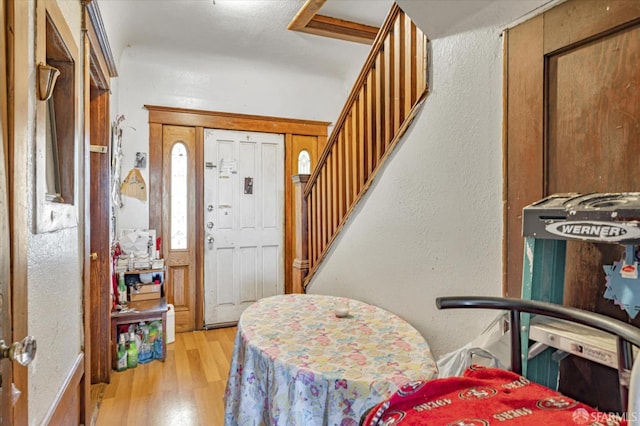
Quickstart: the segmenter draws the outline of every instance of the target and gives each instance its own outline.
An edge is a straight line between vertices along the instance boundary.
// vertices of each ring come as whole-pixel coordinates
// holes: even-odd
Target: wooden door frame
[[[7,103],[8,151],[8,169],[11,240],[11,301],[13,336],[26,336],[28,332],[28,298],[27,287],[28,265],[28,234],[30,227],[27,217],[24,213],[23,206],[32,204],[28,198],[31,192],[26,179],[18,179],[23,175],[18,171],[26,164],[30,164],[28,144],[24,142],[31,140],[28,126],[29,120],[29,105],[30,93],[29,70],[33,66],[32,60],[27,54],[29,50],[30,6],[30,2],[6,1],[7,23],[6,29],[8,57],[7,77],[8,93]],[[13,372],[13,383],[22,393],[13,407],[13,417],[11,425],[28,425],[28,368],[16,368]]]
[[[11,229],[9,225],[10,221],[9,186],[7,178],[9,170],[8,148],[7,83],[6,67],[1,67],[0,72],[0,144],[2,144],[0,154],[1,167],[0,186],[0,219],[1,239],[0,244],[3,255],[0,261],[0,279],[2,283],[0,287],[2,302],[2,307],[0,315],[0,322],[2,326],[2,338],[13,342],[11,318],[11,300],[10,296],[11,290]],[[4,64],[8,63],[6,36],[7,30],[4,0],[0,0],[0,22],[4,25],[0,39],[0,49]],[[4,394],[0,403],[0,420],[11,418],[11,399],[9,395]],[[12,380],[12,363],[4,361],[0,365],[0,374],[3,379]]]
[[[205,128],[242,131],[250,131],[283,134],[285,143],[284,173],[285,185],[284,261],[285,265],[285,292],[291,291],[292,284],[291,274],[287,273],[293,263],[292,249],[294,245],[293,230],[294,225],[291,221],[291,208],[293,195],[291,158],[292,154],[292,139],[294,135],[317,136],[318,153],[326,146],[328,122],[220,112],[145,105],[149,113],[149,229],[156,229],[157,235],[162,235],[162,216],[163,212],[162,195],[162,125],[196,127],[196,212],[203,212],[203,140]],[[200,232],[204,227],[202,214],[196,214],[196,282],[195,295],[196,305],[194,329],[202,329],[204,322],[203,300],[204,294],[204,277],[203,254],[200,248],[204,246],[204,234]],[[163,244],[163,252],[167,245]]]
[[[84,197],[85,205],[84,272],[84,296],[85,372],[91,379],[85,381],[85,393],[89,390],[89,383],[109,382],[111,370],[110,349],[110,287],[111,281],[110,264],[110,190],[110,109],[110,78],[118,76],[104,30],[100,13],[96,2],[83,0],[82,26],[84,34],[84,148],[85,176]],[[96,207],[103,215],[107,215],[107,220],[103,223],[90,223]],[[95,182],[91,177],[94,170],[101,176],[106,175],[106,179]],[[92,145],[106,149],[104,153],[95,152],[91,149]],[[90,260],[92,250],[99,250],[97,259]],[[96,199],[96,194],[107,197]],[[89,397],[83,406],[87,409]],[[102,161],[95,156],[104,156]]]
[[[640,3],[634,0],[607,1],[597,0],[569,0],[511,29],[506,32],[504,58],[505,62],[504,149],[504,189],[503,294],[510,297],[519,297],[522,279],[523,239],[521,235],[522,213],[523,207],[542,198],[547,195],[545,155],[546,137],[545,120],[546,108],[544,104],[546,85],[545,76],[547,55],[585,43],[616,30],[635,24],[640,20]]]

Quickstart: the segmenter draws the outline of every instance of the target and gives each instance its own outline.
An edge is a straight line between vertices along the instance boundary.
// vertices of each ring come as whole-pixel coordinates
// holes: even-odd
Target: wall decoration
[[[146,168],[147,158],[147,153],[145,152],[136,152],[135,160],[134,163],[134,167],[138,169],[142,169]]]
[[[146,201],[147,199],[146,184],[142,175],[138,169],[134,168],[129,171],[127,176],[123,182],[121,188],[121,193],[128,196],[138,199],[142,201]]]
[[[125,119],[124,115],[118,115],[113,123],[111,127],[112,147],[111,151],[112,155],[111,162],[111,177],[112,175],[111,191],[112,205],[121,209],[124,205],[120,191],[121,184],[120,180],[121,170],[121,164],[123,155],[122,150],[122,129],[120,125]]]

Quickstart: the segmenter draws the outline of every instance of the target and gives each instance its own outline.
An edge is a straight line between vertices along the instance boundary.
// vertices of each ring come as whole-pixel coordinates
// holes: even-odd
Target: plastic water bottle
[[[138,363],[138,349],[137,349],[135,333],[131,331],[129,338],[129,347],[127,351],[127,368],[135,368]]]
[[[128,359],[128,355],[126,346],[125,337],[124,333],[121,333],[117,349],[117,371],[123,371],[127,369]]]
[[[127,305],[127,288],[125,284],[124,275],[125,274],[120,273],[119,277],[118,290],[118,298],[119,304],[123,307]]]

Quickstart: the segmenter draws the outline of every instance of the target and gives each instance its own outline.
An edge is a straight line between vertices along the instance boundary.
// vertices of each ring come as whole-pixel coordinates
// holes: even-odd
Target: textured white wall
[[[252,61],[235,58],[198,56],[168,51],[157,51],[146,48],[128,48],[124,52],[118,68],[117,112],[125,115],[126,120],[123,124],[123,149],[122,180],[133,166],[136,151],[148,152],[148,112],[142,105],[155,105],[228,112],[326,121],[331,122],[336,119],[342,107],[369,50],[368,46],[362,45],[360,51],[361,57],[354,57],[351,77],[346,81],[306,72],[286,65]],[[118,228],[148,228],[148,203],[129,197],[122,197],[125,205],[118,213]],[[141,172],[148,184],[148,167]]]
[[[28,392],[29,424],[33,425],[40,424],[57,397],[70,373],[81,348],[83,335],[82,322],[82,234],[83,225],[81,220],[80,226],[50,233],[36,234],[31,232],[33,226],[21,231],[27,233],[28,279],[28,333],[36,337],[39,351],[29,368],[29,388]],[[29,114],[29,157],[25,164],[17,164],[15,169],[16,179],[33,183],[35,169],[33,161],[36,142],[34,135],[36,99],[35,92],[35,62],[29,60],[29,77],[30,81]],[[77,44],[81,47],[81,2],[66,0],[59,0],[60,7],[71,29]],[[83,217],[82,169],[78,168],[76,174],[78,189],[76,193],[76,204],[79,218]],[[35,208],[33,186],[29,185],[31,193],[26,195],[25,211],[29,212],[29,224],[33,225]],[[31,25],[35,22],[35,2],[29,2],[29,13]],[[31,41],[29,57],[34,58],[33,45]],[[77,93],[81,93],[83,82],[78,82]],[[35,26],[29,30],[31,38],[35,33]],[[77,153],[76,164],[80,165],[81,158]],[[82,97],[77,107],[82,111]],[[83,140],[78,134],[78,143]],[[24,336],[15,336],[18,340]]]
[[[449,295],[501,295],[502,187],[501,149],[502,97],[502,39],[498,29],[482,29],[432,40],[430,92],[422,109],[348,222],[310,284],[309,292],[348,296],[380,306],[405,318],[426,337],[435,353],[439,355],[459,347],[477,335],[495,313],[478,311],[439,311],[435,308],[434,297]]]

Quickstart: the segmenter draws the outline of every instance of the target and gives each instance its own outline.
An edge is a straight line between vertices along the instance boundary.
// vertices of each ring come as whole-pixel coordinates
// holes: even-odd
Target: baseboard
[[[80,383],[84,373],[84,353],[79,353],[71,370],[53,403],[47,413],[42,423],[44,425],[50,425],[71,424],[68,419],[80,418]]]

